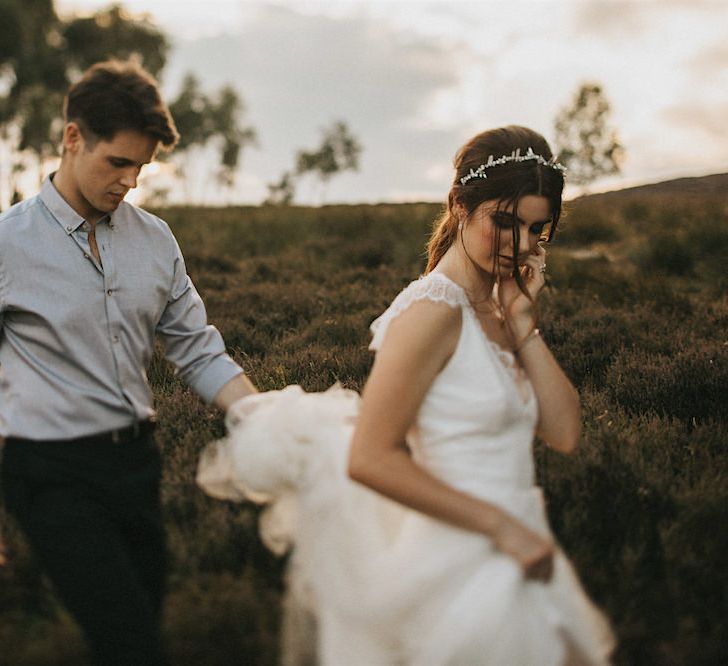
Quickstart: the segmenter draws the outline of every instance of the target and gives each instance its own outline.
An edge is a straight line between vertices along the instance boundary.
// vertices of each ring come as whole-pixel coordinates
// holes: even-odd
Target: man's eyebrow
[[[126,165],[131,165],[133,164],[141,167],[149,163],[147,162],[137,163],[130,159],[125,157],[112,155],[108,155],[108,159],[116,162],[120,162]]]

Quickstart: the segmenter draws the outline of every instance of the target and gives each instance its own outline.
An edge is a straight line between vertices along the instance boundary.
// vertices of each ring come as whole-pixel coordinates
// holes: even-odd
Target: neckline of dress
[[[489,337],[481,325],[464,288],[448,276],[441,272],[432,271],[424,277],[439,277],[448,283],[456,287],[473,316],[478,329],[482,337],[486,344],[497,357],[500,364],[509,376],[513,384],[513,388],[520,399],[522,404],[526,405],[530,404],[531,400],[535,397],[527,377],[525,378],[525,382],[531,390],[527,389],[528,397],[524,399],[519,386],[522,380],[518,377],[517,361],[514,353],[510,350],[505,349]]]
[[[424,277],[434,276],[442,278],[450,284],[454,286],[458,289],[471,312],[476,315],[475,310],[470,300],[464,287],[442,272],[432,271]],[[512,351],[503,347],[491,339],[478,321],[478,326],[484,338],[487,342],[499,355],[502,354],[509,359],[508,367],[513,368],[510,363],[515,363],[515,356]]]

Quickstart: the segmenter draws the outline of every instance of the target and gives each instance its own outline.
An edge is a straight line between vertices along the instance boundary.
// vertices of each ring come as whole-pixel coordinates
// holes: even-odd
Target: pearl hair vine
[[[496,158],[491,154],[485,163],[481,164],[477,169],[470,169],[469,173],[459,179],[462,186],[470,180],[474,178],[479,178],[486,179],[487,177],[485,170],[492,167],[497,166],[510,162],[521,162],[534,160],[539,164],[550,167],[563,173],[566,172],[566,167],[556,161],[555,156],[548,160],[541,155],[534,152],[531,146],[523,156],[519,147],[510,154]]]

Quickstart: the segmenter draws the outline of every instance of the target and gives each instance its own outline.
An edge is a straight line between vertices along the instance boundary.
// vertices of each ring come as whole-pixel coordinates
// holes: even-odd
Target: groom
[[[228,355],[219,332],[207,323],[205,307],[186,272],[183,258],[169,227],[157,217],[124,201],[125,194],[136,185],[140,169],[154,159],[157,149],[172,149],[179,136],[152,76],[134,64],[111,61],[94,65],[68,92],[64,109],[63,153],[59,170],[46,179],[38,194],[0,215],[0,439],[6,438],[2,470],[2,486],[7,510],[14,515],[58,594],[85,632],[98,666],[163,664],[160,629],[165,563],[165,548],[159,497],[160,459],[153,439],[154,413],[146,372],[157,333],[182,379],[205,400],[225,410],[233,401],[257,390]]]

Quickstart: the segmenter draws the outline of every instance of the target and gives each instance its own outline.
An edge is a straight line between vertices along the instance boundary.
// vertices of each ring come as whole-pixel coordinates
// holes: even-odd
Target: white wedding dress
[[[211,496],[271,502],[261,520],[261,533],[267,545],[280,554],[293,545],[288,589],[294,611],[308,610],[316,617],[318,629],[317,661],[328,666],[555,666],[565,664],[607,664],[615,643],[607,622],[587,598],[569,562],[560,550],[556,554],[553,579],[547,583],[526,580],[514,560],[496,550],[487,537],[456,528],[392,502],[349,480],[345,474],[348,446],[357,413],[359,395],[336,386],[324,393],[306,393],[296,386],[244,398],[228,414],[229,437],[208,447],[200,462],[197,481]],[[513,357],[487,338],[462,288],[436,271],[409,284],[372,326],[374,351],[381,345],[390,322],[417,300],[428,299],[462,309],[462,328],[456,350],[427,393],[407,440],[415,461],[458,489],[497,504],[539,533],[550,535],[541,490],[535,485],[532,447],[538,407],[529,382],[517,369]],[[283,661],[292,664],[304,661],[291,639]]]

